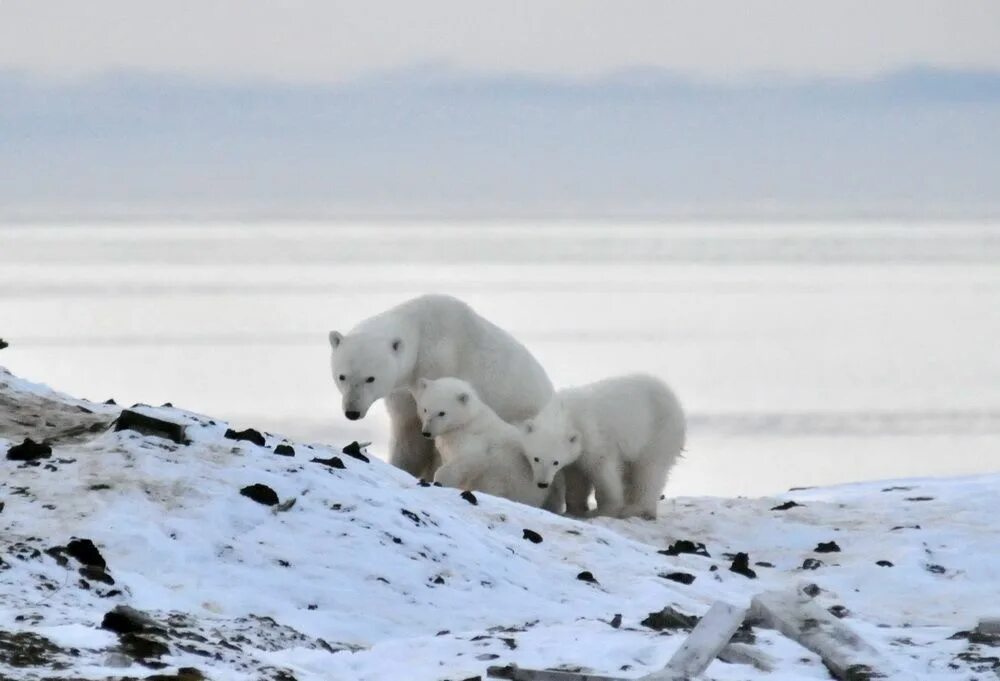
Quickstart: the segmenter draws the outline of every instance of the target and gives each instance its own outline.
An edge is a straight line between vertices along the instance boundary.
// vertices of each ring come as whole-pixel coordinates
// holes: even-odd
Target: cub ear
[[[470,396],[468,392],[464,392],[459,394],[457,398],[459,403],[464,405],[469,403]]]
[[[579,438],[578,437],[578,433],[574,432],[573,432],[569,435],[568,440],[570,444],[576,444]]]
[[[417,388],[418,392],[422,392],[426,389],[429,384],[428,379],[424,378],[420,378],[417,383]]]
[[[393,352],[399,353],[403,346],[402,340],[397,338],[392,341],[391,346]]]
[[[533,433],[534,429],[534,425],[531,421],[527,421],[523,424],[523,428],[525,432],[525,433],[529,434]]]
[[[343,339],[343,335],[337,331],[329,331],[329,340],[331,345],[334,349],[338,348],[341,343]]]

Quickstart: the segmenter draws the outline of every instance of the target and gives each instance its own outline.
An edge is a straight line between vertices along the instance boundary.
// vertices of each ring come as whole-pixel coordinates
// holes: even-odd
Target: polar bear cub
[[[452,376],[435,380],[418,379],[414,393],[423,436],[434,440],[443,464],[435,473],[434,480],[446,486],[464,489],[473,489],[556,512],[562,511],[562,477],[549,476],[536,482],[523,450],[521,430],[504,421],[480,399],[471,384]]]
[[[685,417],[679,401],[663,382],[649,375],[638,374],[607,379],[583,386],[561,390],[537,416],[523,423],[523,444],[537,484],[545,484],[566,466],[571,466],[567,473],[582,474],[595,488],[598,514],[619,517],[641,516],[650,519],[656,518],[658,502],[670,469],[679,457],[685,443]],[[586,509],[586,496],[581,500],[571,499],[572,485],[567,491],[567,503],[571,512],[582,503]]]

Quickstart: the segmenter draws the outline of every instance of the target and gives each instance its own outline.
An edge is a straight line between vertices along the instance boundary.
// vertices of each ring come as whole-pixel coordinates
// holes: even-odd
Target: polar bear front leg
[[[414,399],[408,391],[396,391],[387,396],[385,401],[390,420],[391,433],[390,456],[390,463],[416,477],[426,476],[431,479],[441,459],[437,454],[432,440],[424,437],[421,432],[422,428]]]
[[[576,464],[571,464],[562,470],[565,482],[566,515],[578,517],[586,517],[589,511],[589,498],[592,488],[590,481],[586,473]]]
[[[592,477],[595,489],[597,505],[597,515],[613,517],[620,517],[624,507],[624,495],[623,472],[618,461],[609,458],[602,461],[592,473]]]
[[[563,513],[564,505],[564,501],[566,497],[566,482],[565,475],[560,473],[556,475],[543,504],[542,508],[553,513],[558,514]]]

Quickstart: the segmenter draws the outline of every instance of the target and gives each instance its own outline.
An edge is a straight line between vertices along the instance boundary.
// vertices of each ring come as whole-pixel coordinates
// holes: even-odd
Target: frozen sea
[[[673,472],[667,494],[756,495],[802,486],[882,478],[1000,471],[1000,223],[574,223],[255,223],[150,223],[47,225],[0,224],[0,336],[12,345],[0,354],[0,362],[18,375],[93,399],[172,404],[304,440],[372,440],[374,452],[386,451],[386,420],[379,406],[360,424],[344,420],[328,366],[327,330],[347,330],[358,320],[423,291],[452,293],[516,335],[538,356],[557,385],[573,385],[628,371],[652,372],[672,384],[690,413],[691,429],[685,461]]]

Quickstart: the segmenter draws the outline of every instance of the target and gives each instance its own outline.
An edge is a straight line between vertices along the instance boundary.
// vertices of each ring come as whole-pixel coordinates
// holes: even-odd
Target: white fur
[[[640,516],[652,519],[656,517],[658,502],[670,469],[679,457],[685,441],[685,417],[680,403],[663,382],[651,376],[638,374],[602,380],[585,386],[561,390],[536,417],[522,424],[525,451],[537,482],[550,481],[554,473],[565,469],[567,474],[567,506],[570,513],[579,513],[585,510],[588,481],[596,490],[597,514],[618,517]],[[585,489],[582,503],[578,494]]]
[[[330,331],[333,378],[343,396],[343,410],[356,418],[363,418],[373,402],[384,397],[391,422],[390,462],[416,476],[431,476],[438,464],[433,442],[422,438],[412,391],[420,378],[458,377],[470,383],[485,402],[504,420],[515,422],[534,416],[551,398],[553,390],[545,371],[528,350],[508,333],[480,316],[465,303],[445,295],[425,295],[403,303],[360,323],[346,335]]]
[[[524,455],[521,432],[518,428],[504,421],[479,398],[471,385],[459,379],[448,377],[436,380],[420,379],[414,392],[424,437],[433,437],[443,463],[435,475],[435,481],[447,486],[484,492],[536,507],[542,507],[561,513],[563,490],[561,476],[540,486],[534,479],[532,469]]]

